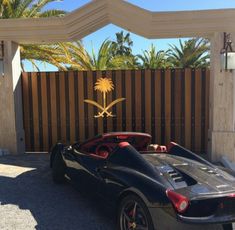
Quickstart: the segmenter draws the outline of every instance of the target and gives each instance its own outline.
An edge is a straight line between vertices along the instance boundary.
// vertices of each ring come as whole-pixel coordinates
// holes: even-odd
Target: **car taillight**
[[[181,213],[185,212],[189,205],[189,201],[188,198],[169,189],[165,191],[167,196],[171,201],[178,212]]]
[[[231,193],[233,194],[229,194],[228,197],[235,198],[235,193]]]

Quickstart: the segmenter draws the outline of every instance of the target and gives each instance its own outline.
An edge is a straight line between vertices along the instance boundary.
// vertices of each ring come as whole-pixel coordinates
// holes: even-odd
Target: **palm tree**
[[[131,64],[133,60],[132,57],[118,56],[113,56],[113,49],[112,42],[106,39],[101,45],[99,49],[97,55],[94,50],[95,49],[93,49],[91,54],[88,53],[84,47],[81,42],[71,43],[66,47],[64,47],[64,53],[66,53],[67,57],[66,61],[72,70],[97,70],[120,69],[126,69]]]
[[[132,54],[132,50],[133,42],[131,38],[130,37],[130,33],[127,33],[125,36],[123,31],[116,33],[116,41],[114,41],[112,42],[113,50],[113,56],[131,56]]]
[[[116,41],[113,41],[112,44],[113,48],[112,49],[112,55],[115,56],[121,56],[126,58],[126,62],[123,63],[125,69],[137,69],[139,66],[138,57],[132,54],[132,50],[133,42],[130,36],[130,33],[123,34],[125,33],[122,31],[117,33],[116,34]]]
[[[143,51],[143,54],[137,56],[141,61],[142,62],[141,67],[145,69],[150,69],[165,68],[170,67],[170,64],[167,60],[167,59],[166,55],[168,51],[165,52],[161,50],[157,52],[156,48],[152,43],[149,50],[147,50]]]
[[[0,19],[15,18],[36,18],[56,16],[63,16],[66,12],[62,10],[56,10],[54,9],[43,11],[43,8],[49,3],[59,1],[57,0],[0,0]],[[59,43],[51,45],[20,45],[22,60],[28,60],[35,66],[38,71],[39,69],[35,61],[40,61],[44,62],[49,63],[56,66],[60,69],[65,69],[61,62],[63,61],[63,57],[58,51],[60,44]],[[22,68],[23,70],[23,62],[21,62]]]
[[[171,62],[174,67],[179,68],[191,68],[208,67],[209,65],[209,43],[207,39],[199,38],[193,38],[184,42],[184,44],[180,39],[180,48],[175,45],[170,45],[171,49],[169,52],[168,57],[168,61]]]

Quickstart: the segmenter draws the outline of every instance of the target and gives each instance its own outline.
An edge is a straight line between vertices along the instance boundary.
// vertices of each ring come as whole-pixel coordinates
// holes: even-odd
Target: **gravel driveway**
[[[104,230],[109,230],[114,229],[114,220],[112,210],[100,203],[93,197],[88,196],[74,189],[70,184],[60,185],[56,185],[52,182],[51,175],[51,171],[49,168],[49,155],[35,155],[9,156],[0,157],[0,230],[26,230],[30,229],[47,230]]]
[[[6,156],[0,157],[0,230],[29,230],[33,229],[44,230],[115,230],[115,213],[113,208],[108,207],[96,198],[76,190],[70,184],[56,185],[52,182],[51,175],[51,171],[49,168],[49,156],[45,154],[27,154],[20,156]],[[209,228],[200,226],[198,229],[203,230]],[[209,230],[222,229],[217,227],[216,228],[210,227]]]

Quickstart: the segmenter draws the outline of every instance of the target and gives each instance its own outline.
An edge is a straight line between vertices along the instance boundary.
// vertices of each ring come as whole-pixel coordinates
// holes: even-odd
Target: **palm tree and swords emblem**
[[[97,115],[93,116],[96,118],[102,117],[103,118],[104,116],[109,117],[113,117],[117,115],[112,114],[112,111],[110,111],[111,108],[118,103],[119,103],[125,100],[125,98],[119,98],[113,101],[109,104],[107,106],[107,93],[112,92],[110,91],[114,90],[114,85],[111,79],[109,78],[99,78],[95,84],[94,89],[96,91],[100,91],[98,92],[102,93],[103,99],[103,105],[101,105],[95,101],[89,99],[85,99],[84,102],[85,102],[92,105],[97,107],[100,110]]]

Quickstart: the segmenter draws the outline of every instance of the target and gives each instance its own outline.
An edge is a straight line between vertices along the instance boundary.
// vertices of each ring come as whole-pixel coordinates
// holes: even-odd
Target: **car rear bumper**
[[[179,215],[177,215],[177,219],[185,223],[198,224],[223,224],[235,222],[235,214],[231,215],[223,215],[219,216],[213,215],[206,217],[187,217]]]
[[[169,214],[162,208],[149,208],[150,215],[151,215],[154,227],[155,230],[181,230],[223,230],[223,228],[222,224],[210,223],[209,222],[205,223],[200,222],[202,223],[196,222],[198,223],[193,222],[180,220],[177,216],[173,216]],[[200,226],[197,224],[201,224]]]

